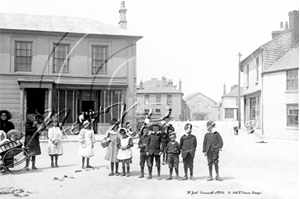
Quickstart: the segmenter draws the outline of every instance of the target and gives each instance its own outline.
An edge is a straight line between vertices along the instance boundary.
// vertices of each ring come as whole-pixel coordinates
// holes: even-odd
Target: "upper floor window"
[[[298,89],[298,70],[289,70],[291,71],[287,71],[287,90],[293,90]]]
[[[16,41],[15,44],[15,71],[31,71],[32,61],[32,42],[23,42]]]
[[[108,46],[92,46],[92,74],[106,74],[107,72],[107,62],[108,56],[107,54]]]
[[[298,126],[298,104],[288,104],[287,107],[287,126]]]
[[[144,98],[144,104],[149,104],[149,95],[145,95]]]
[[[69,50],[70,45],[68,44],[60,44],[56,43],[55,45],[54,43],[54,48],[53,65],[53,72],[56,73],[60,73],[60,72],[64,73],[68,73],[69,69],[69,58],[68,56],[69,52],[70,48]]]
[[[259,78],[259,58],[256,58],[256,81],[258,84]]]
[[[160,113],[160,109],[155,109],[156,114],[157,113]]]
[[[156,97],[156,103],[161,103],[161,95],[157,94]]]
[[[246,69],[246,79],[247,77],[246,82],[246,87],[249,87],[249,64],[247,64]]]
[[[167,95],[167,104],[170,105],[172,104],[172,95]]]

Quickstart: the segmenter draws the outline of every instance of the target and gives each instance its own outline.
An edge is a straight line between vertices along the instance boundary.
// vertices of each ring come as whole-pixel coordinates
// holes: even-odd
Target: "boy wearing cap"
[[[196,136],[192,135],[192,124],[188,123],[184,126],[185,133],[186,132],[180,139],[180,147],[182,154],[183,161],[184,167],[184,171],[185,175],[183,179],[181,180],[186,180],[188,179],[187,175],[188,167],[190,170],[190,178],[191,180],[195,180],[194,176],[193,175],[193,163],[197,146],[197,141]]]
[[[213,121],[208,121],[207,124],[207,131],[209,131],[205,134],[203,144],[203,152],[205,156],[207,156],[208,163],[209,169],[209,178],[206,180],[210,181],[213,180],[212,173],[212,168],[213,164],[215,166],[216,176],[216,180],[221,181],[222,181],[222,179],[219,175],[219,165],[218,167],[219,159],[219,152],[220,150],[223,146],[223,141],[221,135],[214,129],[216,125]]]
[[[139,141],[138,144],[139,149],[140,147],[140,161],[141,173],[139,177],[139,178],[143,178],[144,176],[144,170],[145,162],[147,162],[148,156],[147,157],[145,149],[146,147],[148,138],[149,128],[148,126],[144,126],[142,130],[141,128],[142,135],[141,133]]]
[[[159,124],[155,124],[157,123],[154,124],[150,126],[150,130],[154,130],[150,133],[149,137],[147,141],[146,149],[146,153],[148,156],[148,161],[147,163],[148,167],[149,175],[147,178],[147,179],[151,179],[152,177],[152,170],[154,159],[155,159],[158,175],[158,180],[161,180],[160,175],[160,155],[162,154],[161,149],[161,135],[160,128]]]
[[[169,178],[165,179],[168,180],[172,180],[173,167],[174,168],[175,168],[176,175],[176,179],[181,180],[179,176],[179,169],[178,171],[179,161],[180,147],[178,142],[176,140],[176,134],[173,132],[169,134],[170,140],[168,143],[166,148],[168,164],[169,164],[170,174]]]

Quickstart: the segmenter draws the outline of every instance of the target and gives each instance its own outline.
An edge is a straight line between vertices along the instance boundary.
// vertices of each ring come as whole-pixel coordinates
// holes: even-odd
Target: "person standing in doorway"
[[[208,121],[207,124],[207,132],[204,137],[203,146],[203,152],[205,156],[207,156],[208,165],[209,169],[209,176],[207,180],[209,181],[213,181],[212,170],[213,165],[214,165],[216,173],[216,180],[221,181],[222,181],[222,179],[219,175],[219,164],[218,166],[219,160],[219,152],[223,146],[223,141],[221,136],[215,129],[216,124],[212,121]]]

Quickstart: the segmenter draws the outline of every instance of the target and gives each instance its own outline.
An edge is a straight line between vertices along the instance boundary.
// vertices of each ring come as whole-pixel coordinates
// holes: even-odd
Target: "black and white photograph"
[[[224,1],[172,0],[0,0],[0,199],[100,199],[186,199],[299,199],[299,91],[298,84],[299,62],[299,0],[230,0]]]

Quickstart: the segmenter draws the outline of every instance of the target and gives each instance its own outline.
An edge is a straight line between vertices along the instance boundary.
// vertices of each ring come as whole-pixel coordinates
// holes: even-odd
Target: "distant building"
[[[251,122],[255,127],[262,130],[265,135],[269,135],[283,137],[292,137],[298,135],[298,84],[299,54],[297,54],[299,42],[299,11],[291,11],[289,14],[289,26],[286,22],[285,29],[277,31],[273,31],[272,36],[272,40],[261,46],[247,57],[241,62],[241,69],[244,74],[244,87],[245,87],[243,96],[244,100],[244,113],[245,123]],[[280,27],[283,28],[282,22]]]
[[[225,93],[222,97],[222,102],[221,109],[220,120],[224,121],[237,121],[238,119],[238,85],[233,85],[231,88],[230,92],[226,93],[225,85],[224,84],[224,89],[225,89],[224,93]],[[243,106],[242,100],[243,102],[242,97],[240,98],[241,104],[241,111],[240,116],[241,114],[241,119],[242,121],[243,112],[242,114],[243,109],[242,104]],[[240,88],[240,95],[244,94],[243,93],[243,88]]]
[[[67,120],[65,125],[72,125],[77,119],[77,115],[90,109],[97,110],[101,107],[105,107],[117,102],[126,102],[128,107],[135,103],[136,93],[136,42],[143,37],[126,30],[125,5],[121,2],[119,27],[108,25],[96,20],[65,17],[18,14],[0,14],[0,109],[7,109],[13,113],[13,121],[17,128],[22,129],[27,114],[37,111],[41,113],[52,108],[56,111],[60,111],[66,108],[70,109],[71,113]],[[102,126],[107,126],[112,117],[120,117],[120,107],[113,107],[108,114],[101,115],[98,122]],[[134,110],[126,116],[130,119],[134,118]]]
[[[137,103],[138,101],[137,117],[141,116],[144,112],[148,112],[151,108],[153,112],[152,118],[160,118],[165,115],[167,111],[169,106],[172,108],[172,120],[181,121],[190,120],[190,111],[184,100],[182,98],[183,94],[182,91],[177,89],[172,80],[167,81],[166,77],[162,77],[162,80],[158,80],[157,78],[153,78],[144,82],[140,82],[140,84],[137,90]],[[181,80],[178,84],[181,85]],[[181,86],[178,87],[181,88]]]
[[[189,107],[191,108],[191,120],[195,121],[204,120],[218,120],[218,104],[213,100],[203,94],[199,92],[195,93],[193,93],[184,97],[184,99]]]

